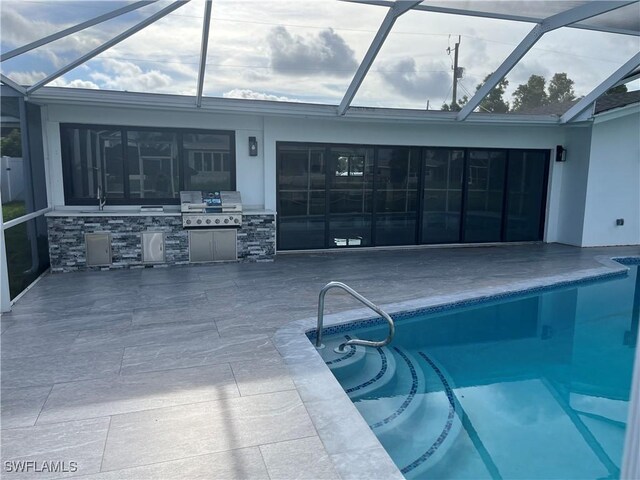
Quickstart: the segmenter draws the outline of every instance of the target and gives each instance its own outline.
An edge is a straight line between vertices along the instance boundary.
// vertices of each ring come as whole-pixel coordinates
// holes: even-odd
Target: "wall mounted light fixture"
[[[562,162],[566,161],[566,149],[561,145],[557,145],[556,148],[556,161],[558,162]]]
[[[249,156],[257,156],[258,154],[258,145],[257,138],[253,136],[248,137]]]

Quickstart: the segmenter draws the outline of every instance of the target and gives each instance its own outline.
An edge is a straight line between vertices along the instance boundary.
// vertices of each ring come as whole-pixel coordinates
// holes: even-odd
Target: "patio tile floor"
[[[640,255],[640,247],[581,249],[564,245],[531,245],[279,255],[274,263],[216,265],[122,271],[47,275],[16,303],[12,312],[1,317],[2,461],[26,460],[78,462],[77,472],[63,474],[95,479],[196,478],[387,478],[395,472],[367,471],[368,459],[349,449],[349,423],[359,419],[340,418],[341,412],[332,412],[330,401],[319,397],[317,403],[327,402],[325,415],[310,415],[270,337],[288,322],[316,315],[318,291],[330,280],[344,281],[379,305],[438,295],[464,294],[487,287],[504,287],[527,280],[590,270],[603,266],[593,257]],[[352,298],[334,291],[327,296],[326,312],[335,313],[360,307]],[[49,478],[47,474],[11,475],[11,478]],[[326,441],[326,429],[343,432],[332,441]],[[372,454],[381,446],[371,445]]]

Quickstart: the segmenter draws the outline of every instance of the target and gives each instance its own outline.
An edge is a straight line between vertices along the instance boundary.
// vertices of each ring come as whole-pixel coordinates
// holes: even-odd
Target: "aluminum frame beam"
[[[197,108],[201,108],[203,88],[205,76],[207,53],[212,7],[212,0],[205,0],[205,10],[204,14],[202,36],[200,61],[197,87],[196,104]]]
[[[5,85],[11,88],[17,92],[23,95],[26,95],[26,89],[6,76],[4,74],[0,73],[0,81]]]
[[[536,43],[544,34],[570,24],[590,18],[637,2],[637,0],[625,1],[594,0],[590,2],[552,16],[545,19],[534,27],[494,72],[460,111],[456,118],[459,122],[465,120],[491,91],[509,72]]]
[[[27,89],[27,94],[31,94],[42,87],[71,70],[84,63],[108,49],[123,41],[144,28],[160,19],[189,2],[191,0],[176,0],[176,1],[125,31],[91,51],[42,80]]]
[[[50,35],[5,53],[0,54],[0,62],[4,61],[67,36],[90,27],[127,13],[156,2],[158,0],[143,0],[112,11],[63,30]]]
[[[420,3],[420,1],[415,1],[399,0],[391,5],[376,34],[354,76],[338,108],[337,114],[341,116],[345,114],[382,46],[395,22],[397,18]]]
[[[414,7],[414,10],[425,11],[439,13],[488,18],[531,23],[539,23],[544,19],[520,15],[509,14],[471,10],[448,7],[442,7],[422,4]],[[600,27],[588,25],[571,24],[566,27],[588,30],[636,36],[640,36],[639,31],[618,28],[606,27]],[[394,2],[390,0],[341,0],[349,2],[388,7],[392,6]]]
[[[560,123],[567,123],[574,119],[578,116],[602,95],[608,90],[613,87],[623,78],[635,69],[640,65],[640,53],[637,53],[628,61],[594,89],[574,105],[560,117]]]

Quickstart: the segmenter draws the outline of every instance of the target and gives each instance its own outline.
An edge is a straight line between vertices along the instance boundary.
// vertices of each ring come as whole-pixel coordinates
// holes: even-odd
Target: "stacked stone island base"
[[[89,270],[106,270],[132,268],[157,267],[189,264],[189,249],[188,231],[182,228],[182,221],[180,215],[105,215],[59,213],[55,211],[47,214],[49,250],[52,272],[67,272]],[[276,233],[275,214],[271,213],[249,214],[243,215],[243,223],[237,234],[237,247],[238,261],[245,262],[272,261],[275,255],[275,243]],[[108,266],[90,267],[86,265],[85,235],[89,233],[111,233],[111,243],[112,264]],[[142,261],[142,251],[141,236],[142,232],[164,232],[165,262],[161,263],[147,264]]]

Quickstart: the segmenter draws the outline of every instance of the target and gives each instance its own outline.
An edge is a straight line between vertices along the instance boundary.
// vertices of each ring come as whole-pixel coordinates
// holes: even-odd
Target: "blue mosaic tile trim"
[[[371,379],[359,385],[349,388],[344,391],[348,394],[355,392],[364,388],[371,385],[379,380],[386,372],[388,367],[386,354],[384,352],[382,348],[376,348],[380,356],[382,362],[380,371]]]
[[[613,260],[624,265],[636,265],[640,264],[640,257],[636,257],[635,256],[631,257],[615,257],[611,259]]]
[[[324,363],[327,365],[331,365],[339,363],[353,356],[356,352],[356,347],[353,345],[349,345],[350,349],[350,351],[345,355],[341,357]],[[347,340],[347,341],[352,339],[349,335],[344,335]]]
[[[437,366],[427,355],[422,352],[418,352],[419,356],[425,360],[437,375],[445,388],[445,393],[449,403],[449,409],[446,423],[442,431],[434,443],[419,457],[410,464],[401,469],[401,473],[405,474],[416,468],[426,461],[429,457],[433,455],[442,444],[449,434],[453,424],[453,420],[455,416],[455,404],[453,392],[445,377]]]
[[[616,278],[626,275],[625,271],[619,272],[611,272],[588,278],[561,282],[550,285],[535,287],[496,294],[495,295],[478,297],[441,305],[437,305],[414,310],[401,312],[391,315],[392,319],[396,322],[434,313],[439,313],[461,308],[489,303],[503,299],[512,299],[534,293],[544,293],[558,289],[573,286],[577,286],[595,283],[604,280]],[[385,320],[381,317],[373,317],[353,321],[349,323],[327,327],[323,330],[324,334],[329,335],[339,334],[357,329],[386,324]],[[626,262],[640,262],[640,258],[632,257],[625,257],[623,260],[615,259],[621,263],[630,264]],[[308,339],[313,340],[315,337],[315,331],[307,332]]]
[[[413,400],[417,392],[418,382],[417,374],[414,365],[406,355],[397,347],[392,347],[396,352],[406,363],[410,371],[412,379],[412,383],[410,391],[407,397],[399,408],[394,413],[382,420],[370,426],[373,429],[378,428],[389,423],[403,413]]]

